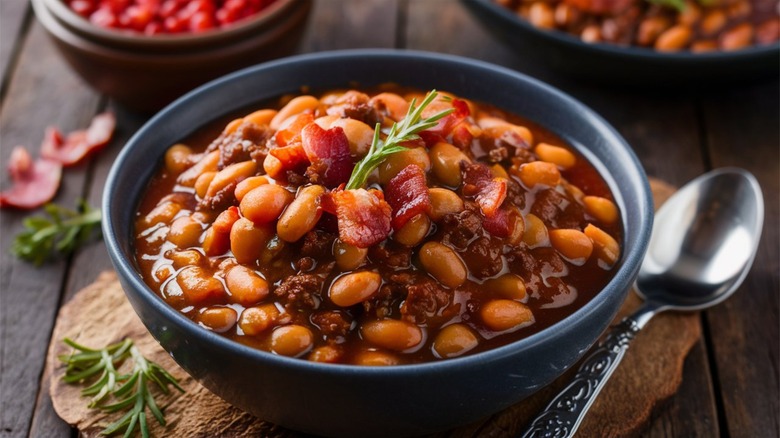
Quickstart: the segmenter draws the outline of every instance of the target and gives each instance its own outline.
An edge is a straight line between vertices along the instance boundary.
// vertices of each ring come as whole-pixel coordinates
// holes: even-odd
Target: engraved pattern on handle
[[[588,409],[615,369],[620,362],[630,343],[641,328],[633,318],[624,318],[620,323],[612,329],[606,339],[585,359],[571,383],[561,391],[537,417],[523,434],[522,438],[561,438],[572,437]]]

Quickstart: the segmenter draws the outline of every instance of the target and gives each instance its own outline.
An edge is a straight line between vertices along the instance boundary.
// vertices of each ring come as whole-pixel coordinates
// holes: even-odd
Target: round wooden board
[[[102,346],[129,337],[147,357],[162,365],[181,381],[185,394],[175,393],[161,399],[169,425],[164,429],[154,421],[149,422],[153,436],[215,437],[232,436],[298,437],[303,435],[257,419],[231,406],[201,386],[177,366],[146,330],[127,301],[114,273],[105,272],[92,284],[78,293],[60,310],[49,349],[48,363],[51,380],[50,392],[54,408],[60,417],[80,430],[84,437],[98,436],[103,427],[116,418],[87,407],[88,400],[80,395],[81,386],[64,384],[61,379],[65,369],[56,356],[69,353],[70,349],[60,341],[67,336],[88,346]],[[580,437],[625,437],[637,434],[647,422],[654,408],[675,393],[681,381],[684,359],[701,335],[698,314],[665,313],[656,317],[634,340],[622,363],[597,399],[578,431]],[[574,368],[551,385],[515,406],[474,424],[446,432],[447,436],[472,436],[515,437],[530,418],[543,408],[559,389],[569,381]],[[657,207],[675,190],[662,182],[650,180]],[[617,317],[617,321],[637,308],[641,300],[632,292]]]

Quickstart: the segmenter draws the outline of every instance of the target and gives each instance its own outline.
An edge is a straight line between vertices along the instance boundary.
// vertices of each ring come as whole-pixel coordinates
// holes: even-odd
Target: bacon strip
[[[498,177],[493,177],[493,173],[488,167],[481,163],[469,164],[462,164],[464,184],[470,186],[468,190],[464,186],[464,192],[473,191],[475,195],[475,199],[485,217],[490,218],[494,216],[505,199],[507,194],[507,183],[506,179]]]
[[[420,137],[424,139],[426,145],[431,146],[439,142],[444,141],[448,142],[447,138],[452,132],[454,128],[466,119],[470,115],[470,111],[468,105],[465,101],[458,99],[452,99],[452,105],[455,111],[449,114],[438,121],[437,125],[420,133]]]
[[[510,228],[509,215],[505,209],[499,208],[492,217],[486,217],[483,223],[483,228],[493,235],[497,237],[505,238],[509,236]]]
[[[340,240],[348,244],[361,248],[367,248],[386,239],[391,231],[391,208],[383,198],[381,192],[373,190],[358,189],[354,190],[335,190],[323,196],[323,206],[327,211],[335,205]]]
[[[330,189],[348,181],[355,165],[351,156],[348,139],[341,127],[336,127],[326,130],[315,123],[310,123],[301,130],[302,145],[311,164],[323,163],[325,168],[322,178],[323,184]]]
[[[394,230],[398,230],[404,226],[406,222],[418,214],[429,212],[431,207],[425,173],[418,165],[410,164],[390,180],[385,188],[385,195],[388,203],[392,208],[392,225]]]
[[[14,207],[24,209],[34,209],[50,201],[56,193],[60,183],[62,172],[62,165],[58,162],[43,158],[33,161],[29,153],[22,146],[17,146],[12,152],[9,161],[8,170],[14,185],[8,190],[0,193],[0,207]]]
[[[41,157],[60,162],[65,166],[76,165],[88,155],[101,149],[111,140],[116,124],[116,120],[113,114],[107,112],[95,116],[86,130],[72,131],[65,139],[56,127],[48,127],[41,148]]]
[[[287,170],[303,170],[309,164],[309,160],[303,147],[300,142],[295,142],[287,146],[274,148],[269,150],[270,157],[266,157],[266,161],[264,164],[264,168],[270,177],[276,179],[283,179]],[[274,157],[278,162],[271,163]]]

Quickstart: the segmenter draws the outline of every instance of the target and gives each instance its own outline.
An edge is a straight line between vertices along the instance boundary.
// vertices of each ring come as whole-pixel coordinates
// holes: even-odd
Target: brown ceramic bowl
[[[260,62],[290,54],[296,47],[311,7],[311,0],[279,0],[254,16],[227,28],[196,34],[150,36],[98,27],[72,11],[60,0],[31,0],[35,14],[66,60],[90,86],[131,108],[147,111],[156,110],[193,88],[223,74]]]

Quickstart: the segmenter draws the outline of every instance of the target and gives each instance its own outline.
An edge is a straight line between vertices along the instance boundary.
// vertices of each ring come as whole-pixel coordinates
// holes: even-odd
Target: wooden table
[[[780,437],[780,329],[778,235],[780,171],[780,90],[778,82],[756,83],[735,88],[718,87],[705,92],[656,91],[649,93],[610,90],[557,76],[512,51],[492,38],[455,0],[316,0],[299,52],[364,47],[407,48],[457,54],[496,63],[536,76],[566,91],[605,117],[630,142],[648,173],[678,186],[712,168],[735,165],[753,171],[763,188],[766,205],[766,223],[761,246],[752,271],[734,298],[700,315],[703,337],[687,358],[682,386],[676,395],[656,412],[643,436],[708,437]],[[27,1],[0,0],[0,63],[2,67],[0,141],[3,169],[13,146],[21,143],[35,152],[47,125],[58,125],[64,132],[86,126],[93,115],[107,107],[118,115],[118,134],[109,148],[90,161],[66,171],[56,202],[71,206],[81,197],[98,206],[109,167],[124,143],[149,117],[126,109],[91,90],[69,69],[36,21]],[[55,437],[75,434],[52,410],[43,363],[58,308],[102,271],[111,267],[103,244],[95,241],[72,256],[37,268],[7,254],[13,236],[20,230],[24,212],[1,211],[0,222],[0,437]],[[2,172],[2,188],[8,188],[8,177]]]

